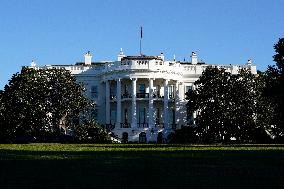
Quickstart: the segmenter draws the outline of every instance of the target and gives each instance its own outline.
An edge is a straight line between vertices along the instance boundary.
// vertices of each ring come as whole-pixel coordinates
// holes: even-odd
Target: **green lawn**
[[[284,188],[284,145],[238,145],[234,146],[218,145],[129,145],[110,144],[108,145],[88,144],[0,144],[0,188],[115,188],[222,188]]]

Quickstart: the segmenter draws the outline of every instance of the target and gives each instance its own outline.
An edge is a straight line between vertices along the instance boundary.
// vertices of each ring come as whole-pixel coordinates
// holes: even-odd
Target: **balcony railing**
[[[149,127],[148,123],[137,123],[138,128],[148,128]]]
[[[113,124],[107,124],[103,127],[108,131],[110,131],[114,129],[115,127],[115,125]]]
[[[136,98],[149,98],[149,93],[136,93]],[[130,94],[122,94],[121,97],[121,99],[132,98],[132,95]],[[164,96],[159,95],[155,94],[154,93],[152,97],[155,99],[164,99]],[[169,99],[171,100],[175,100],[175,96],[173,94],[169,94]],[[110,100],[116,100],[117,98],[117,96],[115,95],[110,95]]]
[[[120,123],[122,129],[123,128],[131,128],[131,124],[129,123]]]
[[[132,98],[132,96],[131,95],[126,93],[127,94],[122,94],[121,98],[122,96],[122,99],[127,98]]]
[[[162,98],[164,97],[158,94],[153,94],[153,98]]]
[[[138,98],[149,98],[149,93],[137,93],[136,96]]]

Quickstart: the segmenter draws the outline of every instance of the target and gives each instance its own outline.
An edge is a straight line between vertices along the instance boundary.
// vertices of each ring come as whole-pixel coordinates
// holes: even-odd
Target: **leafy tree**
[[[104,128],[103,130],[103,127],[95,121],[93,120],[86,120],[81,123],[81,124],[76,126],[75,129],[75,140],[79,142],[84,142],[103,143],[111,143],[111,139],[110,136]]]
[[[284,135],[284,100],[283,102],[284,94],[284,38],[280,38],[278,42],[274,47],[276,53],[273,57],[276,64],[272,66],[268,66],[268,69],[264,72],[262,77],[264,78],[263,87],[262,89],[263,93],[262,97],[266,100],[266,104],[269,114],[266,119],[269,125],[272,126],[271,131],[276,137],[280,137]]]
[[[86,97],[84,97],[82,93],[83,87],[76,83],[75,77],[71,75],[69,71],[62,69],[36,69],[23,67],[20,73],[14,74],[9,82],[1,93],[1,114],[2,122],[1,129],[5,135],[4,137],[12,139],[13,137],[20,136],[35,136],[40,138],[49,135],[59,135],[61,130],[60,128],[65,128],[64,121],[67,120],[68,116],[79,116],[79,113],[87,107],[89,103]]]
[[[188,99],[187,107],[190,113],[197,111],[197,115],[195,122],[198,127],[198,131],[199,135],[204,142],[221,141],[226,142],[230,141],[230,138],[235,137],[238,142],[254,141],[255,132],[262,129],[262,127],[258,128],[256,124],[256,106],[258,98],[256,76],[251,74],[250,70],[244,69],[240,70],[239,74],[235,75],[228,72],[224,69],[220,69],[216,67],[208,67],[203,73],[201,77],[194,84],[198,86],[196,90],[187,92],[187,101]]]
[[[199,142],[199,138],[197,132],[197,128],[195,127],[189,126],[185,126],[187,127],[182,127],[182,128],[177,130],[173,133],[171,133],[168,137],[168,142],[171,143],[176,143],[180,144],[189,143],[197,143]]]

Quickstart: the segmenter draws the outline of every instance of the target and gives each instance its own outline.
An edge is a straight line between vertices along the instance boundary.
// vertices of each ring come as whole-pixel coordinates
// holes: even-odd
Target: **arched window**
[[[145,132],[141,132],[139,135],[139,143],[146,143],[147,142],[146,133]]]
[[[161,132],[159,132],[157,138],[157,143],[161,144],[162,142],[163,144],[163,133]]]
[[[122,135],[122,143],[128,143],[128,133],[127,132],[123,132]]]

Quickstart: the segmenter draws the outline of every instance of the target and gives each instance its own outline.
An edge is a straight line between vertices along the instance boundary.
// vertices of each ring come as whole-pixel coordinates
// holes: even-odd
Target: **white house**
[[[194,89],[194,83],[199,77],[209,64],[198,61],[196,53],[192,52],[190,62],[172,60],[172,61],[165,60],[163,53],[158,56],[147,56],[143,55],[135,56],[126,56],[121,49],[116,61],[108,61],[92,62],[92,56],[89,52],[85,53],[85,62],[78,62],[74,65],[46,65],[47,68],[54,68],[70,70],[72,74],[76,76],[78,82],[84,83],[86,88],[86,95],[96,102],[97,106],[93,113],[93,117],[101,124],[120,138],[125,142],[129,141],[142,143],[147,142],[160,142],[167,138],[168,134],[192,121],[192,117],[187,116],[185,104],[185,93],[190,89]],[[249,60],[245,65],[210,65],[224,68],[229,72],[237,75],[239,68],[249,68],[252,73],[256,74],[256,66]]]

